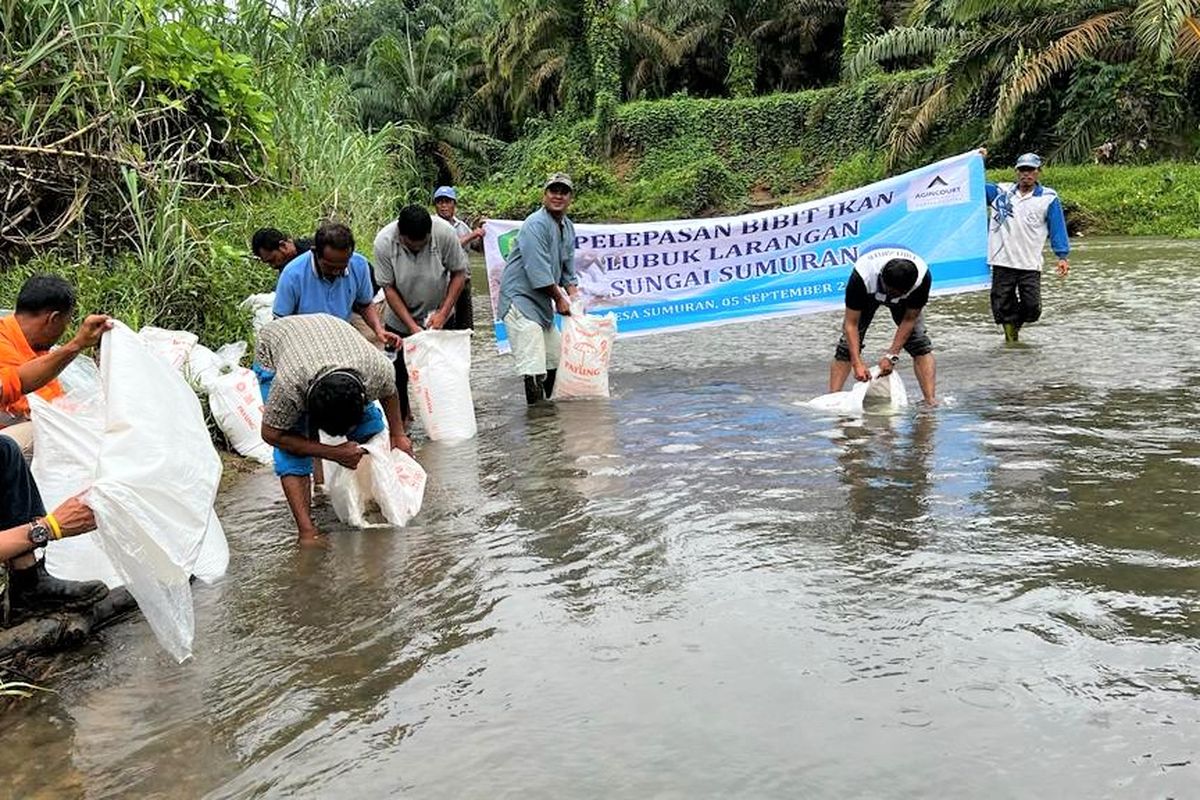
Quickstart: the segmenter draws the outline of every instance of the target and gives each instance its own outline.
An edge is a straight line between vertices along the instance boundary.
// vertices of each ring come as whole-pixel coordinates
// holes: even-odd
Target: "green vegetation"
[[[211,345],[248,336],[248,315],[235,305],[249,293],[270,289],[274,274],[249,258],[247,238],[261,224],[308,234],[323,217],[349,221],[365,248],[376,230],[405,201],[424,201],[433,185],[451,182],[464,186],[463,211],[513,218],[535,206],[544,174],[566,169],[578,182],[577,219],[637,220],[734,212],[833,193],[930,160],[986,144],[996,165],[1030,149],[1050,157],[1047,181],[1063,193],[1073,227],[1094,233],[1198,235],[1200,168],[1192,164],[1198,131],[1200,8],[1182,0],[314,0],[263,3],[259,0],[8,0],[0,3],[0,250],[0,305],[9,303],[24,276],[41,269],[61,272],[79,285],[85,308],[110,310],[130,324],[189,328]]]

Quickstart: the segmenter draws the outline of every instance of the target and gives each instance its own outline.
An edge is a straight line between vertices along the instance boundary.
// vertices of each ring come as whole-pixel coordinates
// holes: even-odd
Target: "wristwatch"
[[[893,353],[888,353],[884,355],[893,365],[899,362],[900,358],[899,354]]]
[[[28,534],[28,538],[34,547],[44,547],[52,537],[51,529],[44,519],[36,519],[30,523],[30,528]]]

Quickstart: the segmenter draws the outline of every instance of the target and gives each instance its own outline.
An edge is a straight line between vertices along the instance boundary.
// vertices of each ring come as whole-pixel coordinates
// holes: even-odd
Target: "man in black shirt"
[[[861,255],[846,285],[843,330],[830,371],[830,392],[841,391],[852,370],[857,381],[870,380],[869,367],[862,357],[863,339],[877,309],[886,304],[897,327],[891,344],[879,361],[880,375],[888,375],[899,360],[899,350],[904,349],[912,356],[914,371],[926,404],[936,405],[936,374],[932,343],[924,328],[923,310],[928,301],[932,277],[925,263],[909,251],[897,248],[883,248]]]
[[[261,228],[254,233],[251,244],[253,254],[263,262],[269,265],[278,272],[297,256],[307,252],[312,249],[312,239],[294,239],[289,235],[273,228]]]

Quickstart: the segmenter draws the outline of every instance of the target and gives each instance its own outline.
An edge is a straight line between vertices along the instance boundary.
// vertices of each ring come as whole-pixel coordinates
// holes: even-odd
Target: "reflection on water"
[[[943,408],[853,420],[822,417],[792,403],[821,393],[839,322],[835,314],[623,341],[617,351],[613,400],[525,409],[519,383],[479,337],[476,344],[477,441],[420,447],[430,477],[426,508],[403,532],[341,530],[327,507],[319,511],[336,538],[328,554],[297,552],[275,479],[253,474],[220,502],[234,556],[228,578],[216,587],[196,586],[197,658],[183,667],[170,663],[140,620],[122,622],[61,661],[56,696],[21,704],[5,714],[0,795],[16,797],[325,797],[662,797],[1191,796],[1200,782],[1195,729],[1200,717],[1200,529],[1197,342],[1192,329],[1200,304],[1195,244],[1098,241],[1081,246],[1070,281],[1046,279],[1046,316],[1019,347],[1006,347],[988,319],[985,294],[934,300],[929,323],[938,353]]]

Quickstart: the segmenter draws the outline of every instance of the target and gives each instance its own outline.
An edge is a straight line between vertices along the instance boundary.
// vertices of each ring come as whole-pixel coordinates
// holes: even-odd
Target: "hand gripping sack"
[[[887,413],[893,413],[908,405],[906,388],[900,375],[894,371],[887,376],[881,377],[878,366],[871,368],[871,380],[866,382],[856,381],[854,386],[848,391],[835,392],[820,396],[808,401],[807,405],[816,409],[844,416],[859,416],[868,411]]]
[[[606,398],[610,396],[608,374],[612,348],[616,335],[616,318],[614,314],[599,316],[586,314],[581,303],[572,303],[571,314],[563,318],[560,359],[553,394],[553,400],[592,398]]]
[[[103,336],[101,367],[106,398],[106,415],[95,480],[86,499],[95,512],[99,545],[134,598],[161,644],[180,662],[190,656],[194,627],[190,579],[204,549],[203,543],[213,524],[213,504],[221,473],[221,462],[211,442],[198,399],[182,376],[165,361],[151,353],[132,332],[119,324]]]
[[[376,435],[362,446],[367,451],[360,461],[357,468],[352,470],[330,461],[325,462],[326,486],[332,506],[341,522],[360,528],[374,526],[365,519],[371,503],[377,505],[387,524],[402,528],[422,507],[427,475],[424,469],[413,459],[402,451],[392,449],[386,432]],[[346,439],[321,437],[326,443],[339,444]]]
[[[473,438],[476,434],[477,428],[470,383],[471,331],[426,330],[409,337],[404,342],[404,358],[409,377],[410,404],[416,409],[427,434],[431,440],[450,441]]]

